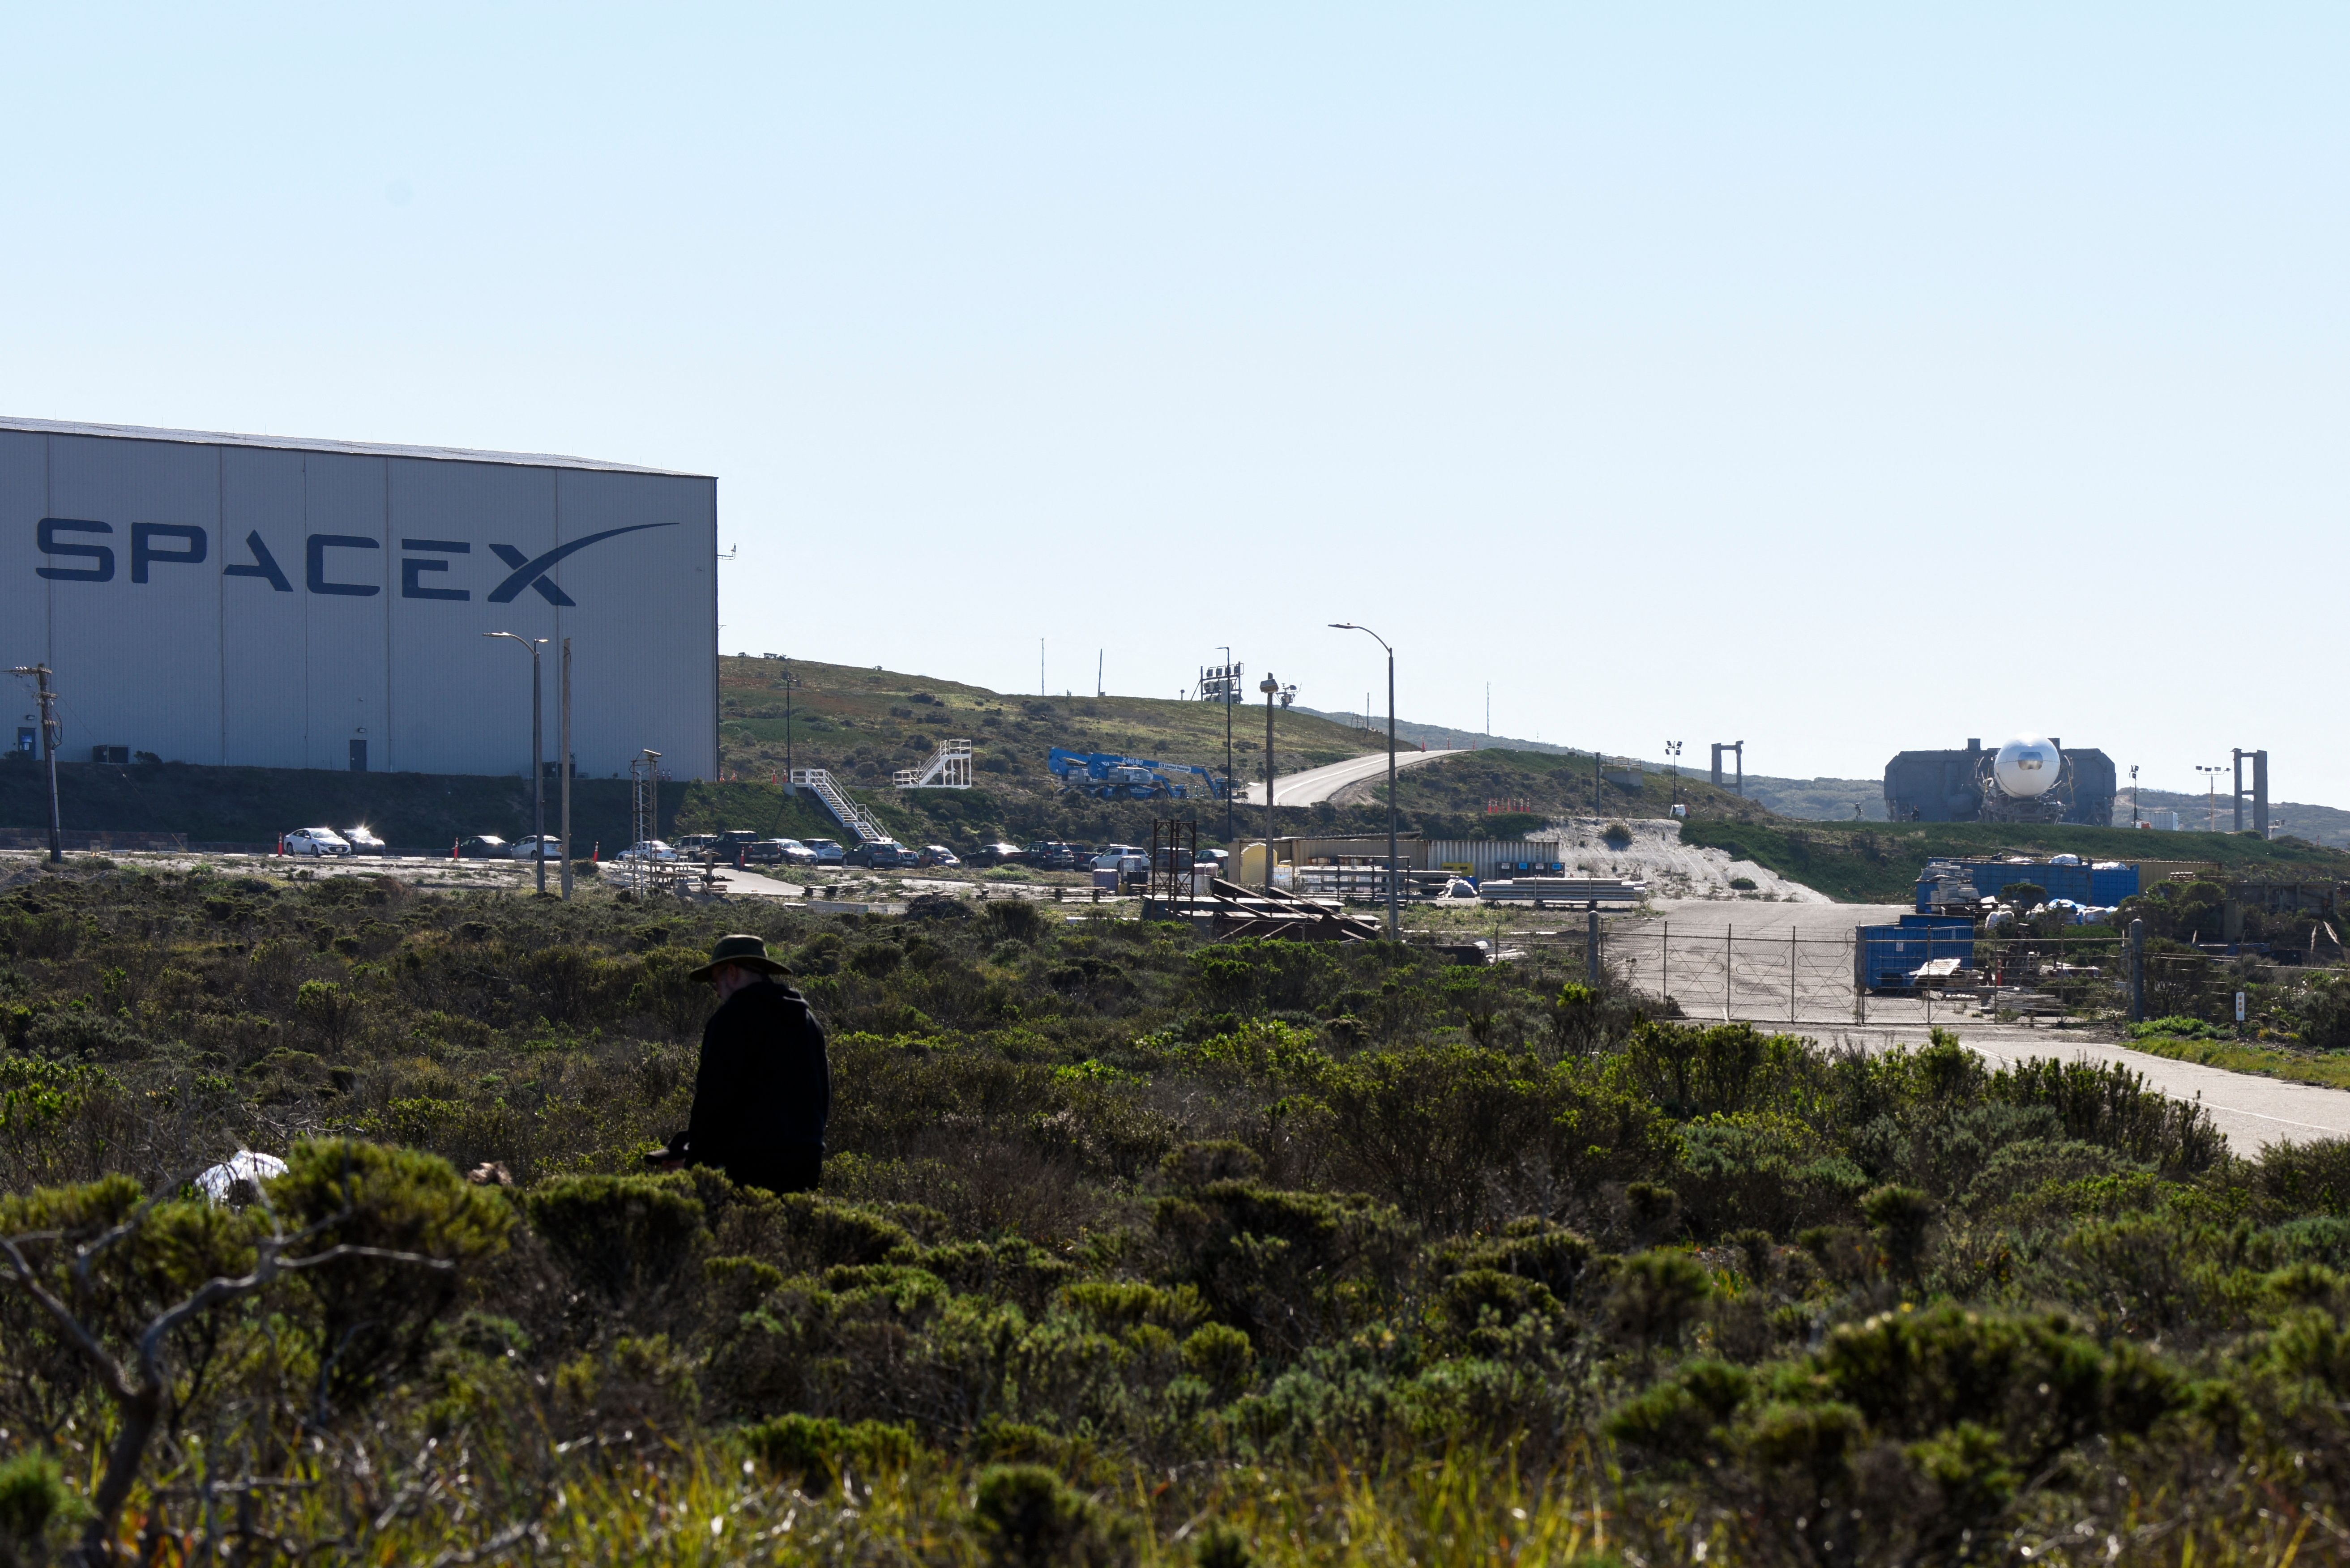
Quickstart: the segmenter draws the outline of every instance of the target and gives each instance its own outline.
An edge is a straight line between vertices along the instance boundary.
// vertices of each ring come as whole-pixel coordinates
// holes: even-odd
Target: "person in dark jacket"
[[[665,1168],[699,1165],[722,1168],[736,1184],[785,1193],[818,1189],[832,1086],[824,1034],[801,994],[778,981],[791,971],[768,955],[761,937],[732,934],[715,943],[710,962],[691,976],[715,985],[722,1003],[704,1027],[690,1126],[649,1159]]]

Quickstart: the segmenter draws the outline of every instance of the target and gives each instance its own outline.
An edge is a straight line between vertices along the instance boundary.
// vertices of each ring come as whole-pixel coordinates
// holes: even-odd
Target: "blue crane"
[[[1047,767],[1068,786],[1102,799],[1222,799],[1229,792],[1229,783],[1203,767],[1107,753],[1081,753],[1056,747],[1050,749]]]

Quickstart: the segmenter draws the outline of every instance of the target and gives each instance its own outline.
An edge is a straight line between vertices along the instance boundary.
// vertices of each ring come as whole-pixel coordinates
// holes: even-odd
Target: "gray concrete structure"
[[[614,775],[649,746],[675,778],[716,776],[715,479],[574,458],[0,419],[0,666],[47,662],[55,669],[68,761],[88,761],[99,745],[192,763],[493,774],[528,772],[530,689],[522,661],[484,639],[492,630],[575,641],[574,747],[582,774]]]

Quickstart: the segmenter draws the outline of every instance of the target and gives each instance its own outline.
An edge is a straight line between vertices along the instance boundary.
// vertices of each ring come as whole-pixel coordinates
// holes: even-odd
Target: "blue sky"
[[[1321,708],[1350,709],[1381,679],[1373,646],[1324,623],[1359,619],[1395,640],[1406,715],[1475,728],[1490,680],[1496,730],[1656,756],[1664,740],[1745,739],[1752,772],[1872,775],[1892,752],[2033,728],[2096,746],[2176,789],[2237,744],[2271,749],[2279,798],[2350,798],[2343,666],[2348,13],[2331,7],[1201,7],[18,8],[5,16],[0,409],[21,415],[580,453],[720,475],[723,644],[1035,690],[1040,636],[1050,690],[1087,689],[1101,649],[1111,691],[1170,696],[1226,643]]]

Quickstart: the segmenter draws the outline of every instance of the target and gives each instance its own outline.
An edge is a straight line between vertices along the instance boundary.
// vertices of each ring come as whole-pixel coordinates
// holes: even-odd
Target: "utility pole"
[[[1399,942],[1398,820],[1394,661],[1393,648],[1371,629],[1351,623],[1331,623],[1334,629],[1361,629],[1379,642],[1387,655],[1388,698],[1388,836],[1386,881],[1389,940]]]
[[[566,901],[572,899],[574,878],[572,857],[571,784],[573,767],[571,727],[571,639],[566,636],[561,645],[559,742],[561,760],[560,787],[561,897]]]
[[[1268,671],[1259,687],[1265,699],[1265,762],[1264,845],[1266,851],[1264,868],[1264,886],[1268,892],[1274,888],[1274,803],[1275,774],[1274,753],[1274,701],[1280,688],[1276,680]]]
[[[1679,758],[1681,753],[1682,742],[1679,741],[1669,741],[1665,743],[1672,775],[1671,804],[1679,805]]]
[[[2130,770],[2133,816],[2132,826],[2135,831],[2140,825],[2138,783],[2139,766],[2132,763]]]
[[[1106,656],[1106,649],[1097,649],[1097,699],[1106,695],[1104,681],[1104,670]]]
[[[782,659],[785,667],[782,680],[785,692],[786,712],[786,763],[785,773],[787,786],[794,770],[793,756],[793,730],[794,721],[793,691],[796,682],[789,669],[788,656]]]
[[[1236,793],[1234,766],[1233,711],[1238,700],[1240,670],[1232,659],[1231,648],[1223,647],[1225,657],[1222,687],[1222,700],[1226,711],[1227,764],[1225,777],[1227,807],[1224,837],[1227,846],[1233,846],[1235,828],[1234,815]]]
[[[512,639],[528,649],[532,661],[532,778],[534,796],[533,857],[536,868],[536,892],[546,893],[544,776],[542,731],[543,682],[540,672],[540,649],[547,639],[527,639],[510,632],[483,633],[486,638]]]
[[[48,685],[54,671],[44,663],[32,666],[12,668],[10,674],[33,678],[36,683],[36,699],[40,717],[47,778],[49,810],[48,863],[55,866],[62,863],[62,851],[57,774],[57,754],[61,742],[61,730],[56,716],[56,693]]]

